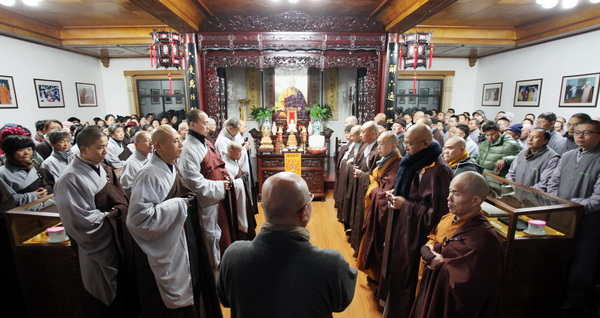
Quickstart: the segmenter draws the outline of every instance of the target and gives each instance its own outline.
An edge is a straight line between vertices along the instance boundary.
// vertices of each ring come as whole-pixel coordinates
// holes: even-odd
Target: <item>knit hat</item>
[[[0,133],[0,143],[5,138],[12,135],[29,136],[32,134],[26,132],[20,127],[5,127]]]
[[[523,126],[522,124],[513,124],[515,125],[511,125],[507,130],[513,131],[515,133],[520,136],[522,132],[522,130],[521,130]]]

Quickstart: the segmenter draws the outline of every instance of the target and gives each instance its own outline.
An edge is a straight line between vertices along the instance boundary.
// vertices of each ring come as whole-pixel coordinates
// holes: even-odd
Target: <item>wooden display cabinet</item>
[[[69,241],[58,243],[49,243],[46,229],[61,224],[57,207],[53,202],[53,195],[18,207],[4,213],[8,234],[25,306],[26,316],[33,317],[96,317],[100,313],[93,310],[97,303],[85,290],[82,284],[78,258]]]
[[[309,190],[315,197],[315,199],[324,199],[325,195],[324,169],[326,154],[302,154],[301,165],[301,175],[307,183]],[[262,189],[262,185],[267,178],[277,173],[285,171],[284,154],[257,154],[257,174],[259,199]]]
[[[490,187],[490,193],[482,207],[491,224],[496,228],[505,248],[503,277],[497,309],[497,317],[555,317],[560,314],[561,306],[565,294],[568,275],[574,247],[574,238],[583,209],[581,205],[548,194],[507,180],[491,174],[484,173]],[[531,219],[547,221],[543,235],[530,235],[525,231],[517,229],[518,222],[524,225]],[[499,217],[510,220],[507,225],[500,221]]]

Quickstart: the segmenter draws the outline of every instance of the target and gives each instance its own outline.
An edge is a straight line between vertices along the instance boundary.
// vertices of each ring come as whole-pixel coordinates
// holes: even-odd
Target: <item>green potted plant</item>
[[[252,106],[250,110],[249,116],[258,122],[261,129],[265,122],[270,123],[273,113],[274,106],[273,108],[264,108],[260,107]]]
[[[326,128],[327,121],[333,117],[332,107],[330,105],[326,104],[321,105],[317,104],[313,104],[312,107],[306,107],[310,112],[311,119],[314,134],[321,134]]]

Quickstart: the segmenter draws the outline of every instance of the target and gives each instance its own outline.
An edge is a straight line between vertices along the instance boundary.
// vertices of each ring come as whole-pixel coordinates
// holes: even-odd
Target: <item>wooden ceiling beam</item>
[[[503,45],[516,46],[516,33],[514,29],[510,28],[486,28],[446,26],[439,26],[419,25],[416,27],[408,30],[405,32],[414,32],[418,31],[423,32],[433,31],[432,40],[433,44],[459,44],[482,45]]]
[[[121,26],[99,27],[73,27],[63,28],[61,32],[62,44],[66,46],[69,45],[98,45],[107,44],[149,44],[152,40],[150,34],[154,29],[168,29],[167,25],[155,25],[153,26]]]
[[[206,8],[197,0],[129,0],[162,22],[176,30],[183,33],[194,32],[198,32],[201,23],[210,15],[210,11],[207,12]]]
[[[402,33],[417,25],[458,0],[393,0],[382,2],[378,7],[371,15],[384,24],[386,32]]]
[[[516,27],[516,41],[518,45],[530,44],[554,39],[593,30],[600,29],[600,4],[593,6],[579,6],[570,10],[575,10],[567,15],[559,15],[547,19],[539,20],[529,24]]]
[[[61,41],[60,34],[60,30],[54,25],[50,25],[34,19],[0,10],[0,34],[8,36],[53,46],[60,45]]]

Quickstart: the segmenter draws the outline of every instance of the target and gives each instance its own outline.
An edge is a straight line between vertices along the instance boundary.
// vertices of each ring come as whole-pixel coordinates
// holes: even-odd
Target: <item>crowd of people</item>
[[[39,121],[34,135],[20,125],[8,124],[0,132],[1,151],[0,184],[2,211],[54,195],[64,226],[78,252],[82,282],[93,304],[88,310],[126,316],[221,317],[220,303],[232,309],[232,317],[279,316],[302,317],[325,316],[344,310],[353,299],[357,273],[337,251],[318,249],[309,243],[310,234],[305,228],[311,217],[312,197],[304,180],[295,174],[281,173],[267,179],[262,189],[262,205],[266,220],[257,235],[255,216],[258,211],[245,121],[234,118],[227,119],[218,134],[215,120],[202,111],[194,109],[187,114],[174,114],[157,119],[155,115],[97,118],[86,124],[77,119]],[[592,287],[600,253],[600,136],[600,122],[583,113],[574,114],[567,120],[552,113],[529,114],[519,123],[511,112],[499,112],[492,121],[481,111],[458,114],[450,109],[447,113],[434,111],[395,114],[390,130],[384,113],[360,125],[356,117],[347,117],[344,130],[348,142],[340,148],[335,162],[336,180],[334,196],[338,220],[343,223],[359,269],[367,273],[369,283],[374,285],[385,317],[422,317],[485,316],[494,312],[502,268],[502,244],[482,212],[481,205],[489,192],[484,171],[583,205],[585,212],[581,220],[564,308],[581,307]]]
[[[349,242],[355,253],[357,267],[368,275],[367,279],[374,287],[385,317],[477,317],[494,315],[502,268],[502,246],[496,233],[482,213],[481,205],[490,190],[483,173],[487,172],[583,205],[584,212],[576,238],[577,243],[569,276],[567,293],[563,305],[565,309],[581,308],[595,286],[595,273],[598,267],[600,215],[600,122],[583,113],[574,114],[567,120],[552,113],[528,114],[520,121],[514,119],[514,113],[499,111],[493,119],[488,119],[483,111],[457,113],[450,108],[446,113],[433,110],[394,114],[395,118],[388,120],[383,113],[376,115],[374,120],[359,125],[355,116],[348,117],[345,122],[346,144],[341,147],[335,162],[336,180],[334,195],[338,220],[343,223]],[[387,122],[393,122],[389,131]]]

